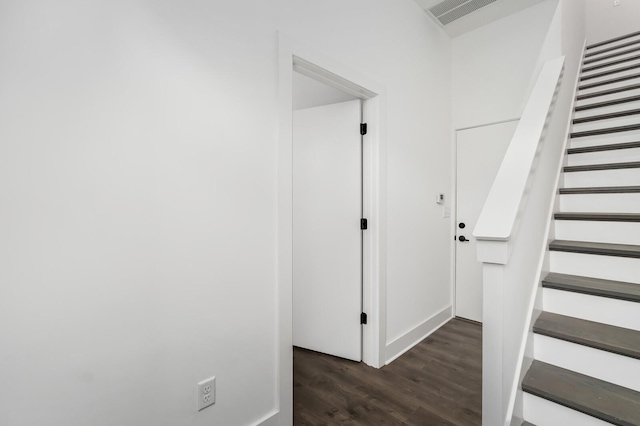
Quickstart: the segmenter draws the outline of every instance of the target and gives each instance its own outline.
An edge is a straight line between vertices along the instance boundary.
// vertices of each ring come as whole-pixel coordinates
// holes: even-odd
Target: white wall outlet
[[[445,200],[445,195],[442,193],[437,193],[436,196],[436,203],[439,204],[443,204]]]
[[[615,7],[620,5],[621,4],[621,0],[614,0],[613,4],[614,6]]]
[[[215,376],[198,383],[198,397],[197,401],[198,405],[198,411],[202,410],[207,407],[215,403]]]

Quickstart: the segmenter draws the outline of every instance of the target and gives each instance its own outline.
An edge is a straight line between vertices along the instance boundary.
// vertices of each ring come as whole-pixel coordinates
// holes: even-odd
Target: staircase
[[[640,425],[640,31],[587,47],[583,62],[570,142],[559,195],[559,211],[554,217],[555,240],[549,243],[550,272],[542,281],[542,312],[533,325],[534,359],[522,382],[525,425],[551,426]]]

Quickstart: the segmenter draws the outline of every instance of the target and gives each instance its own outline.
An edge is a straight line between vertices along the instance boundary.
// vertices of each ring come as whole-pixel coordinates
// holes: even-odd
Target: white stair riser
[[[640,147],[637,148],[623,149],[575,154],[567,155],[567,165],[571,166],[578,165],[600,164],[607,163],[612,163],[627,162],[640,161]]]
[[[640,222],[617,222],[595,221],[565,220],[555,220],[555,239],[604,243],[623,244],[640,245]]]
[[[602,82],[621,77],[626,76],[634,75],[640,73],[640,68],[635,68],[629,70],[616,72],[612,74],[601,76],[603,77],[591,78],[584,80],[580,80],[580,85],[583,85],[595,83]],[[595,75],[600,73],[595,72],[593,73],[589,73],[589,75]],[[627,64],[630,66],[633,64]],[[620,67],[623,68],[625,67]]]
[[[640,140],[640,130],[633,130],[635,131],[630,131],[590,136],[571,138],[569,145],[573,148],[577,147],[603,145],[615,143],[632,142]]]
[[[584,59],[582,69],[586,68],[607,63],[613,61],[625,59],[640,55],[640,51],[636,51],[616,56],[611,58],[603,59],[602,58],[610,55],[617,54],[613,51],[602,55],[596,55]],[[635,48],[632,46],[630,46],[625,48],[618,51],[618,53],[623,51]],[[593,60],[595,62],[589,62]]]
[[[600,170],[596,171],[570,172],[564,172],[564,183],[566,187],[598,187],[621,186],[635,186],[640,185],[640,168],[632,168],[628,169]]]
[[[586,110],[578,111],[574,112],[574,119],[577,119],[587,117],[591,117],[596,115],[607,114],[631,110],[640,109],[640,101],[633,101],[604,107],[600,107]],[[598,102],[592,102],[589,104],[600,103]],[[627,96],[622,96],[618,98],[623,98]]]
[[[640,330],[640,316],[637,311],[640,309],[640,303],[603,297],[547,288],[543,288],[543,295],[544,311],[559,314],[635,330]]]
[[[622,126],[627,126],[631,125],[640,124],[640,115],[636,114],[635,115],[622,117],[618,117],[588,122],[580,123],[573,124],[572,132],[580,132],[604,129]]]
[[[624,88],[640,84],[640,77],[627,80],[610,83],[586,89],[579,89],[577,95],[583,95],[595,93],[599,93],[605,91],[618,88]],[[634,89],[621,92],[589,98],[577,100],[576,105],[581,105],[585,103],[589,103],[612,100],[621,97],[625,97],[637,95],[639,89]],[[584,82],[579,85],[582,86],[589,86],[588,82]]]
[[[640,371],[640,360],[574,343],[534,333],[534,347],[535,359],[544,362],[621,386],[640,391],[640,375],[629,374],[630,371]]]
[[[628,66],[632,66],[640,64],[640,59],[635,59],[630,61],[619,64],[611,65],[590,71],[582,71],[581,77],[586,77],[604,72],[614,71]],[[618,59],[619,58],[611,59],[607,60],[597,64],[590,64],[583,67],[583,69],[587,69],[593,66],[602,65]],[[632,57],[635,55],[631,55]]]
[[[586,56],[585,59],[596,58],[604,56],[626,50],[636,46],[636,42],[640,41],[640,37],[635,36],[612,43],[609,43],[605,45],[592,48],[586,50],[585,54],[592,55],[590,56]],[[607,52],[603,52],[604,50],[608,50]]]
[[[524,392],[523,403],[524,418],[529,422],[539,426],[611,426],[611,424],[593,417],[533,395],[528,393]]]
[[[636,283],[640,284],[640,259],[577,253],[550,251],[550,271],[559,273],[628,282]]]
[[[564,212],[576,212],[629,213],[640,213],[640,193],[622,193],[620,194],[569,194],[560,196],[560,210]]]

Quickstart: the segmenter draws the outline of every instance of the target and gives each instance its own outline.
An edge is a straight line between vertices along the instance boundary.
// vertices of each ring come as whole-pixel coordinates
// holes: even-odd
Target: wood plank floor
[[[481,374],[482,326],[458,319],[454,319],[392,363],[380,369],[375,369],[365,365],[294,347],[294,425],[353,425],[374,426],[391,425],[450,426],[454,425],[471,426],[481,425],[482,387]]]

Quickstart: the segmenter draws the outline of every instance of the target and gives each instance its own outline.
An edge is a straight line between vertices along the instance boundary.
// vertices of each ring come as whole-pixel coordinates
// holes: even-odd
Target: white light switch
[[[621,2],[621,0],[614,0],[613,5],[614,3],[614,7],[619,6]]]

